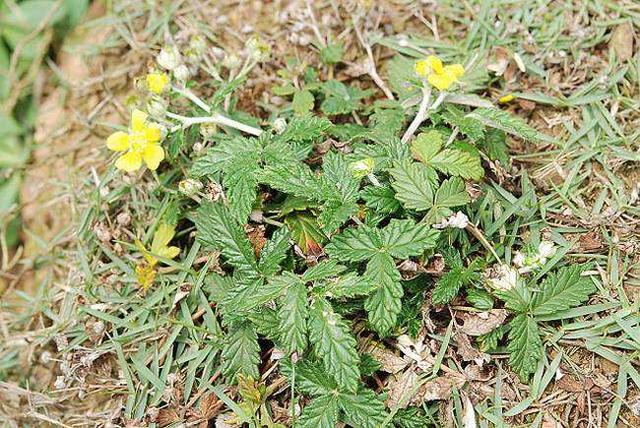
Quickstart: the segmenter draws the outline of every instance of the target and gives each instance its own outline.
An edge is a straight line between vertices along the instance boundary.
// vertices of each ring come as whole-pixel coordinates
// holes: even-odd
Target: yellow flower
[[[179,254],[180,250],[178,247],[168,245],[175,235],[175,228],[163,222],[157,229],[154,234],[150,250],[147,250],[143,243],[136,239],[135,245],[142,254],[145,260],[137,266],[135,270],[138,282],[143,290],[145,291],[154,283],[157,271],[155,267],[160,261],[158,257],[166,259],[173,259]]]
[[[156,170],[166,154],[160,144],[161,132],[157,124],[151,123],[147,123],[148,114],[136,109],[132,113],[130,132],[126,133],[121,131],[116,132],[109,136],[106,143],[108,148],[113,151],[122,152],[126,152],[119,157],[115,164],[117,168],[129,172],[138,170],[142,165],[143,160],[149,169]]]
[[[154,72],[147,74],[146,78],[146,82],[148,89],[154,93],[159,94],[163,92],[166,87],[169,83],[169,78],[167,74],[163,73]]]
[[[439,58],[433,55],[430,55],[425,59],[417,61],[414,68],[416,73],[421,77],[426,78],[431,85],[442,91],[447,90],[453,83],[458,82],[459,78],[464,75],[464,67],[460,64],[455,64],[444,66]]]

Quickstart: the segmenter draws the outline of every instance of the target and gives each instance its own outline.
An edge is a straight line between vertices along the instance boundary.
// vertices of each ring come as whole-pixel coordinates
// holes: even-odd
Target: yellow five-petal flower
[[[446,90],[453,84],[458,82],[459,78],[463,76],[465,71],[463,66],[460,64],[455,64],[444,66],[439,58],[433,55],[430,55],[425,59],[417,61],[414,68],[416,73],[421,77],[426,78],[429,84],[442,91]]]
[[[169,78],[167,74],[163,73],[154,72],[147,74],[146,78],[146,82],[148,89],[154,93],[159,94],[163,92],[166,87],[169,83]]]
[[[119,157],[115,164],[117,168],[129,172],[138,170],[144,162],[149,169],[156,170],[166,154],[160,144],[161,132],[156,123],[147,122],[148,114],[136,109],[132,113],[130,132],[126,133],[121,131],[116,132],[109,136],[107,140],[107,147],[111,150],[119,152],[126,152]]]

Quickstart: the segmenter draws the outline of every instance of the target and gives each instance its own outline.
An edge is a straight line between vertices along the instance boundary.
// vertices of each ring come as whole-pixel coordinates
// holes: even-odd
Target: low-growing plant
[[[397,99],[373,100],[374,90],[332,79],[321,81],[315,68],[289,62],[276,93],[292,101],[271,118],[269,129],[260,129],[260,121],[235,109],[233,94],[269,50],[255,38],[248,46],[253,55],[241,70],[218,82],[215,94],[205,101],[196,95],[198,84],[184,78],[178,53],[169,47],[159,55],[159,64],[168,71],[153,70],[145,79],[148,114],[134,110],[130,132],[117,131],[107,142],[110,149],[121,152],[114,166],[133,173],[144,165],[158,174],[157,192],[170,203],[149,251],[142,243],[136,244],[147,262],[137,267],[139,286],[146,290],[153,287],[158,263],[170,263],[180,249],[167,246],[178,230],[177,246],[191,240],[191,231],[210,259],[202,270],[192,274],[205,279],[201,290],[214,309],[203,329],[216,339],[209,345],[220,351],[209,367],[218,366],[227,383],[239,382],[243,405],[238,421],[256,426],[270,418],[264,404],[265,389],[257,384],[267,350],[291,384],[291,416],[299,427],[334,427],[339,420],[353,427],[408,426],[422,417],[422,409],[386,409],[383,397],[374,392],[368,355],[359,347],[357,337],[372,336],[388,340],[406,333],[415,337],[422,327],[420,308],[424,304],[439,308],[452,302],[469,303],[475,312],[505,307],[513,316],[509,323],[477,339],[485,351],[509,351],[511,368],[526,382],[544,356],[541,325],[586,300],[595,288],[580,265],[551,269],[559,261],[554,244],[546,240],[511,261],[511,248],[518,245],[482,228],[490,216],[504,215],[487,209],[487,203],[508,193],[490,183],[495,168],[509,169],[506,133],[531,141],[549,139],[479,96],[465,92],[467,71],[461,64],[445,65],[435,55],[415,62],[400,55],[389,62],[389,79]],[[342,46],[326,47],[320,55],[328,67],[340,61]],[[298,415],[295,405],[300,394],[310,399]],[[424,267],[441,256],[444,266],[438,271]],[[178,114],[173,109],[184,101],[192,103]],[[186,299],[200,299],[195,292]],[[535,200],[528,208],[535,211]]]

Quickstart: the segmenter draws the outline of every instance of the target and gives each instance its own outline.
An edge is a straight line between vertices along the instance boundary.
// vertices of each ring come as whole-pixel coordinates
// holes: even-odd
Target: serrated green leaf
[[[334,378],[342,390],[349,391],[355,391],[360,383],[359,358],[356,349],[357,344],[346,323],[339,315],[335,313],[329,302],[323,299],[318,299],[312,304],[309,316],[309,323],[310,341],[318,358],[322,359],[326,372]]]
[[[465,205],[470,202],[470,197],[467,191],[464,181],[458,177],[454,177],[444,180],[436,192],[434,203],[435,206],[448,208]]]
[[[428,163],[437,170],[449,175],[455,175],[467,179],[480,180],[484,174],[484,170],[481,165],[480,157],[459,149],[451,148],[447,148],[436,154]]]
[[[313,396],[335,394],[338,390],[338,386],[334,379],[328,376],[323,366],[315,362],[305,361],[300,361],[295,366],[295,387],[300,391],[305,394]],[[291,381],[293,376],[292,364],[289,359],[283,359],[280,364],[281,370]]]
[[[325,279],[331,277],[337,276],[343,272],[346,268],[333,259],[325,259],[320,262],[316,265],[309,268],[303,274],[301,279],[305,282],[311,282]]]
[[[325,135],[332,126],[332,123],[326,118],[322,118],[308,114],[305,115],[294,117],[287,125],[283,133],[275,137],[275,139],[287,142],[294,142],[298,143],[307,142],[312,142],[316,141]]]
[[[325,99],[321,104],[320,108],[322,112],[329,116],[345,114],[349,114],[359,109],[361,105],[360,100],[370,95],[371,91],[367,90],[363,90],[356,87],[346,85],[336,80],[330,80],[323,83],[322,89],[325,95]]]
[[[279,269],[280,263],[286,258],[286,254],[290,247],[291,234],[289,232],[287,228],[282,227],[275,232],[270,240],[265,245],[260,254],[260,259],[258,263],[258,268],[263,275],[268,276],[276,273]]]
[[[338,403],[335,395],[323,395],[314,399],[308,404],[304,408],[296,424],[297,427],[302,428],[335,428],[338,421]]]
[[[314,288],[314,293],[330,298],[337,298],[346,297],[350,298],[358,296],[368,295],[377,288],[377,284],[372,284],[365,278],[360,276],[355,272],[350,272],[335,278],[331,278],[321,282],[321,283]]]
[[[382,214],[390,214],[399,210],[402,207],[395,197],[395,193],[391,187],[385,185],[383,186],[366,186],[360,193],[361,197],[365,200],[366,206]]]
[[[325,64],[335,64],[341,61],[343,53],[343,42],[337,42],[328,45],[324,47],[320,50],[320,57],[321,61]]]
[[[344,230],[341,234],[334,236],[331,242],[325,247],[325,251],[331,256],[339,260],[356,261],[366,260],[376,254],[382,243],[379,238],[377,230],[365,227],[359,227],[357,228],[351,228]]]
[[[426,249],[435,247],[439,232],[422,223],[417,224],[412,220],[406,219],[404,220],[392,219],[387,226],[380,231],[380,236],[383,247],[389,254],[398,259],[405,259],[414,256],[420,256]]]
[[[288,194],[303,198],[314,200],[322,200],[321,183],[319,177],[314,174],[308,166],[302,163],[292,163],[284,165],[267,166],[259,178],[262,183],[266,184],[272,188]]]
[[[437,305],[447,304],[457,295],[462,285],[460,278],[462,274],[461,270],[459,269],[453,269],[445,273],[437,282],[432,294],[432,302]]]
[[[534,318],[522,314],[515,317],[510,323],[509,340],[508,349],[510,353],[510,357],[509,362],[514,371],[523,379],[527,380],[531,373],[535,372],[537,364],[543,353],[542,341],[540,337],[540,330]]]
[[[390,172],[393,179],[392,186],[396,193],[396,199],[400,201],[405,208],[421,211],[427,210],[432,207],[434,194],[433,190],[437,185],[437,174],[431,169],[419,163],[406,160],[396,164]]]
[[[578,265],[564,267],[553,273],[548,274],[542,284],[539,292],[535,293],[531,302],[532,313],[535,315],[549,315],[558,313],[579,305],[588,299],[589,295],[595,291],[595,287],[590,279],[582,277],[583,267]]]
[[[397,319],[402,307],[401,301],[404,291],[400,282],[401,276],[395,265],[393,258],[389,254],[381,253],[377,253],[368,262],[364,277],[370,284],[377,285],[376,289],[365,301],[365,308],[367,311],[369,321],[374,329],[382,336],[386,336],[397,323]]]
[[[228,208],[219,203],[205,202],[198,209],[195,218],[195,222],[198,234],[197,239],[204,244],[218,249],[227,260],[227,262],[236,268],[243,271],[256,271],[257,265],[254,251],[243,229],[233,218]]]
[[[281,341],[289,353],[297,352],[302,355],[307,346],[307,321],[308,311],[307,292],[305,284],[301,281],[297,281],[286,288],[278,314],[280,322]]]
[[[451,126],[457,126],[462,134],[468,136],[471,140],[476,141],[483,139],[485,132],[485,126],[479,121],[471,117],[465,116],[463,111],[459,108],[447,103],[445,110],[442,114],[444,121]]]
[[[257,182],[256,175],[258,172],[257,159],[248,158],[241,160],[234,158],[233,162],[229,162],[225,168],[223,183],[227,190],[226,193],[229,204],[229,209],[230,213],[239,223],[243,224],[251,213],[252,207],[257,197]]]
[[[509,167],[509,149],[506,143],[506,136],[505,132],[491,127],[486,133],[485,138],[479,141],[479,148],[485,152],[492,161],[499,161],[503,167]]]
[[[260,348],[258,342],[258,337],[256,333],[250,325],[246,324],[239,327],[230,333],[222,352],[223,365],[222,366],[222,372],[230,379],[235,381],[237,375],[240,374],[253,377],[255,379],[259,378],[258,365],[260,361]]]
[[[482,123],[487,126],[498,129],[528,141],[537,142],[554,142],[555,140],[551,137],[541,133],[528,125],[522,119],[515,117],[504,111],[496,108],[479,108],[468,114],[466,116]]]
[[[210,176],[220,172],[227,163],[234,159],[241,159],[247,156],[254,157],[256,150],[256,140],[237,136],[231,137],[220,137],[214,147],[208,149],[202,156],[195,160],[190,170],[190,176],[197,177]]]
[[[338,403],[343,415],[342,419],[349,425],[353,427],[364,428],[378,428],[382,426],[386,419],[387,415],[383,401],[372,391],[368,389],[363,389],[356,394],[340,394],[338,397]]]

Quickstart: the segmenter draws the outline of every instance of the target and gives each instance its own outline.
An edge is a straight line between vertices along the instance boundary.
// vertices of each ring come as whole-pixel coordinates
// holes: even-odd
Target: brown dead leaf
[[[180,417],[174,409],[164,408],[166,409],[160,409],[156,418],[155,421],[160,427],[165,427],[175,423],[181,422]]]
[[[463,361],[472,361],[481,359],[482,354],[472,346],[469,336],[461,332],[456,332],[455,337],[456,342],[458,346],[457,350],[459,355],[462,357]]]
[[[403,358],[376,342],[371,341],[364,347],[363,351],[371,355],[373,359],[377,361],[381,366],[381,370],[388,373],[395,374],[406,368],[410,361]]]
[[[391,380],[388,384],[388,397],[385,402],[388,408],[405,408],[409,405],[410,398],[414,396],[418,380],[418,376],[414,370],[407,370]]]
[[[572,376],[570,375],[565,375],[556,382],[556,386],[561,389],[567,392],[574,392],[572,393],[581,392],[584,390],[584,385]]]
[[[507,311],[503,309],[494,309],[487,312],[466,312],[461,315],[464,323],[460,330],[470,336],[479,336],[488,333],[504,323],[507,316]]]
[[[425,383],[420,387],[411,401],[411,405],[420,405],[426,401],[441,400],[448,399],[451,395],[454,384],[458,388],[462,387],[465,384],[466,380],[464,376],[451,373],[445,376],[441,376]]]
[[[253,227],[247,226],[246,229],[247,236],[254,250],[256,257],[260,257],[261,250],[266,244],[267,240],[265,236],[265,227],[261,225]]]
[[[626,22],[617,26],[612,33],[609,44],[610,48],[614,50],[620,62],[625,62],[633,56],[634,32],[632,24],[630,22]]]

